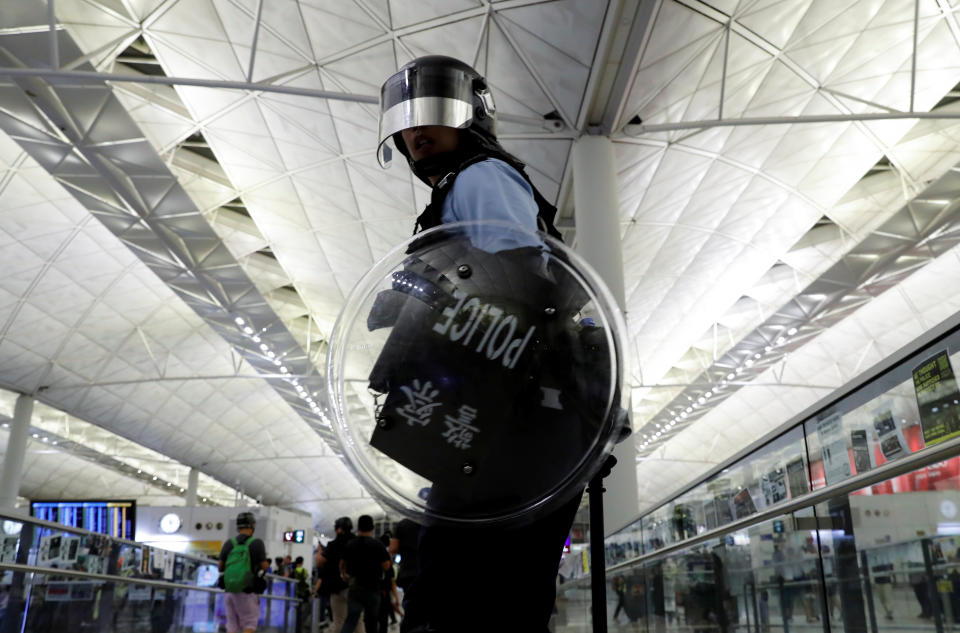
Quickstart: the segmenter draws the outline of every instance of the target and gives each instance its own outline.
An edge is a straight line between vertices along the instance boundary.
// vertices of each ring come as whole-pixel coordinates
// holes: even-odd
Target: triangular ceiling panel
[[[478,16],[422,31],[418,31],[400,38],[401,42],[408,47],[415,56],[434,55],[447,55],[461,60],[469,65],[475,65],[474,59],[483,30],[487,23],[487,16]]]
[[[552,4],[548,11],[543,11],[541,7],[533,6],[500,9],[499,14],[541,41],[549,43],[581,65],[587,67],[591,67],[596,50],[597,37],[590,34],[599,35],[606,12],[609,8],[610,2],[603,0],[561,0]]]
[[[315,164],[320,161],[337,156],[339,152],[337,147],[328,144],[335,136],[335,128],[330,116],[325,114],[313,114],[313,116],[303,116],[306,112],[289,109],[277,104],[260,103],[260,114],[273,141],[286,171],[293,171]]]
[[[129,8],[131,17],[138,22],[143,22],[150,16],[154,14],[156,10],[166,4],[165,0],[123,0],[124,4]]]
[[[389,0],[390,13],[392,21],[392,28],[397,29],[418,24],[440,16],[450,16],[464,10],[481,8],[482,4],[479,0]]]
[[[354,221],[358,218],[354,191],[343,163],[338,161],[309,169],[297,174],[293,180],[301,198],[306,202],[307,216],[315,218],[321,231],[328,220],[335,222],[335,218],[347,221]]]
[[[722,80],[724,76],[724,64],[726,64],[726,82],[724,86],[724,116],[732,118],[737,116],[766,77],[771,65],[771,58],[767,53],[735,33],[732,32],[722,38],[713,49],[709,65],[702,69],[702,75],[698,82],[697,88],[682,114],[683,118],[689,120],[711,119],[719,116],[719,111]]]
[[[590,71],[589,66],[581,64],[551,42],[545,41],[507,19],[497,21],[497,26],[501,27],[511,34],[513,41],[533,68],[537,68],[537,73],[543,85],[569,121],[576,121],[579,112]]]
[[[377,146],[378,122],[375,111],[371,112],[371,108],[360,104],[345,102],[331,102],[330,106],[337,132],[337,139],[344,154],[368,153],[371,161],[376,162],[375,153]]]
[[[797,26],[804,18],[809,8],[817,0],[806,0],[786,2],[779,0],[762,0],[758,2],[748,3],[739,11],[735,15],[736,21],[752,31],[757,33],[778,48],[783,49],[794,33]]]
[[[383,81],[396,71],[396,60],[394,54],[393,43],[388,41],[378,44],[357,52],[346,58],[328,63],[322,66],[323,71],[330,76],[332,85],[325,80],[326,88],[330,90],[341,90],[367,96],[379,97],[379,89]]]
[[[697,12],[692,11],[671,2],[661,4],[647,47],[647,52],[641,60],[626,107],[626,121],[643,109],[645,121],[652,122],[650,114],[658,111],[678,99],[679,94],[664,94],[671,84],[675,85],[674,93],[689,94],[689,86],[697,81],[692,78],[701,76],[722,37],[722,26]],[[683,75],[689,75],[692,80],[684,80]],[[647,106],[654,101],[659,105]]]
[[[372,39],[385,33],[385,29],[364,11],[354,11],[344,15],[342,0],[315,0],[300,3],[303,18],[315,58],[321,60],[351,47]],[[386,13],[378,15],[388,24]],[[375,4],[369,1],[368,6]]]
[[[486,77],[494,93],[499,111],[512,114],[542,117],[555,109],[549,98],[540,88],[536,80],[530,73],[499,27],[492,24],[487,33],[489,40],[489,48],[487,58]]]
[[[382,24],[385,29],[393,29],[390,7],[390,0],[355,0],[364,13],[368,13],[377,24]],[[333,6],[338,6],[338,0],[325,0]]]

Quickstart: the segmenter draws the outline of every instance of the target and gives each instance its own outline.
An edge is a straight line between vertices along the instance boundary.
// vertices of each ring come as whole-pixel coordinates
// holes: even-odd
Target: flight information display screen
[[[136,504],[134,500],[58,500],[54,501],[31,501],[31,515],[39,519],[57,523],[70,527],[76,527],[118,538],[133,540],[135,531]]]

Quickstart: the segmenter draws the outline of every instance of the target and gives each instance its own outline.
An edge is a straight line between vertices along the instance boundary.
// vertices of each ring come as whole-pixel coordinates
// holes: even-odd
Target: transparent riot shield
[[[386,506],[421,523],[486,524],[521,522],[577,495],[602,464],[618,437],[628,430],[624,401],[624,324],[615,301],[594,271],[576,253],[550,237],[503,222],[447,224],[419,234],[384,257],[359,281],[349,297],[332,333],[327,361],[328,400],[335,429],[347,461],[366,488]]]

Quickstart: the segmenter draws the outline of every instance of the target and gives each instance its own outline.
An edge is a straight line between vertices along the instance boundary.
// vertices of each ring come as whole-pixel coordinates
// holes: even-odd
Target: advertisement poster
[[[787,499],[787,489],[784,468],[777,468],[764,475],[762,479],[762,486],[765,503],[768,506],[778,503]]]
[[[790,497],[794,499],[806,494],[809,490],[806,471],[801,456],[787,463],[785,468],[786,472]]]
[[[736,494],[733,500],[735,516],[738,520],[756,513],[756,507],[748,489],[745,488]]]
[[[865,473],[873,467],[867,432],[865,429],[857,429],[852,431],[850,435],[855,469],[857,474]]]
[[[960,395],[947,351],[943,350],[913,370],[913,381],[920,415],[924,444],[930,446],[960,436]]]
[[[2,548],[0,548],[0,562],[7,563],[16,563],[17,551],[18,551],[19,537],[18,535],[7,535],[2,538]]]
[[[821,457],[827,486],[851,477],[852,471],[847,446],[847,439],[843,431],[841,414],[834,414],[823,419],[817,421],[817,433],[821,448]]]
[[[892,405],[888,402],[873,410],[874,427],[876,431],[881,452],[887,461],[893,461],[909,453],[902,431],[893,413]]]

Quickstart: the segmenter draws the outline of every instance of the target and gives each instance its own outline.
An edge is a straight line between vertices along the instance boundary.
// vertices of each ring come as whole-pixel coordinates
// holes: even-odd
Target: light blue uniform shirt
[[[441,216],[442,223],[462,221],[490,220],[510,222],[521,226],[530,231],[536,232],[538,209],[531,186],[514,168],[499,159],[489,158],[468,167],[458,174],[452,189],[444,201]],[[504,226],[470,226],[466,232],[474,246],[489,252],[494,252],[526,246],[542,247],[542,242],[526,232],[504,230]]]

